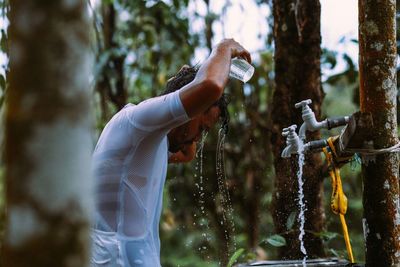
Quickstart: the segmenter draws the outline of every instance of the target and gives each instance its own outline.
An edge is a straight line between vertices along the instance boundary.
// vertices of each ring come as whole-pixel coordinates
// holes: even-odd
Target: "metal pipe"
[[[313,151],[322,149],[324,147],[328,146],[328,144],[327,140],[323,140],[318,140],[309,142],[304,145],[304,151]]]

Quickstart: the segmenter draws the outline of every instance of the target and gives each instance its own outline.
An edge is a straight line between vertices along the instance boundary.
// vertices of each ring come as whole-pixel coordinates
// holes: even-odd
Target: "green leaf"
[[[280,235],[276,234],[267,238],[266,241],[270,244],[275,247],[281,247],[286,245],[286,241],[284,237]]]
[[[317,233],[316,235],[321,238],[325,240],[326,241],[332,240],[333,239],[340,235],[339,234],[335,232],[319,232],[321,233]]]
[[[334,256],[339,258],[340,256],[338,252],[334,249],[330,248],[332,249],[329,249],[329,250]]]
[[[231,257],[227,265],[227,267],[232,267],[233,265],[241,255],[244,251],[244,250],[245,249],[241,248],[237,250]]]
[[[291,230],[293,227],[294,223],[296,219],[297,211],[296,213],[295,211],[291,213],[288,218],[286,224],[287,230]]]

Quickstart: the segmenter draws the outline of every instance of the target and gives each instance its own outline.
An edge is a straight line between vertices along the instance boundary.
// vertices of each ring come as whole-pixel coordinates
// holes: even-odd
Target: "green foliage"
[[[197,36],[189,34],[189,22],[187,17],[183,16],[187,7],[188,1],[138,1],[127,1],[115,0],[111,1],[102,1],[100,6],[94,8],[94,18],[95,32],[94,30],[96,61],[94,72],[94,82],[97,91],[100,95],[97,113],[101,120],[107,121],[120,107],[121,103],[116,103],[117,100],[111,97],[117,98],[121,95],[127,95],[127,99],[122,100],[133,103],[137,103],[147,98],[160,94],[164,90],[165,82],[185,64],[190,64],[190,59],[197,44]]]
[[[297,214],[297,212],[292,212],[289,216],[286,223],[287,230],[291,230],[292,229],[294,224],[296,220]]]
[[[339,235],[338,233],[334,232],[322,232],[320,233],[315,233],[316,236],[320,237],[326,242],[328,242],[333,239],[338,237]]]
[[[276,234],[267,238],[266,241],[267,242],[271,245],[275,247],[281,247],[286,245],[286,241],[284,237],[280,235]]]
[[[127,63],[127,71],[130,72],[129,78],[131,79],[130,84],[134,83],[139,80],[143,84],[147,84],[147,90],[152,89],[160,92],[168,76],[172,75],[184,64],[188,64],[191,57],[197,44],[195,36],[189,35],[189,23],[187,18],[181,16],[183,10],[187,7],[183,1],[174,1],[173,5],[160,1],[156,1],[148,3],[150,1],[136,1],[135,3],[125,2],[116,5],[118,12],[129,12],[129,19],[118,24],[121,30],[115,39],[121,41],[122,47],[134,59]],[[147,81],[151,81],[150,85]]]
[[[245,250],[242,248],[241,248],[237,250],[231,257],[228,263],[227,267],[232,267],[233,265],[244,252]]]

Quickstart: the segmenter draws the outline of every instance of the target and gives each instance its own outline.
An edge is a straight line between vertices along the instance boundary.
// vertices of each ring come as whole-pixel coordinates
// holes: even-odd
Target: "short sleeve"
[[[152,98],[144,101],[135,106],[128,106],[126,112],[129,119],[134,126],[142,130],[148,131],[161,130],[165,130],[167,131],[185,123],[190,120],[184,108],[179,95],[179,90],[172,93],[165,95]]]

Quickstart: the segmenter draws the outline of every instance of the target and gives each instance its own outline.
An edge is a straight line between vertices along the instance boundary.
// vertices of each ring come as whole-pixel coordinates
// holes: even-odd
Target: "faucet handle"
[[[298,126],[294,124],[288,127],[283,129],[282,133],[284,133],[295,132],[295,131],[297,127]]]
[[[310,99],[306,99],[308,100],[304,100],[295,104],[295,108],[301,108],[299,107],[303,108],[308,105],[312,103],[312,100]]]
[[[282,136],[286,136],[285,137],[292,133],[295,133],[297,126],[298,125],[293,124],[295,125],[292,125],[286,128],[283,128],[282,132]]]

